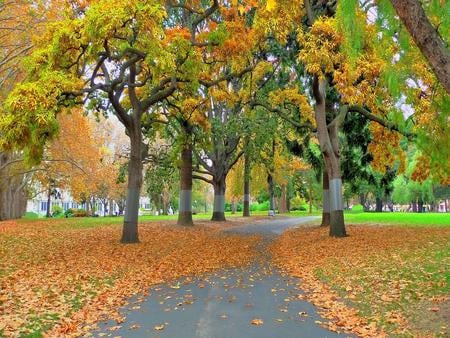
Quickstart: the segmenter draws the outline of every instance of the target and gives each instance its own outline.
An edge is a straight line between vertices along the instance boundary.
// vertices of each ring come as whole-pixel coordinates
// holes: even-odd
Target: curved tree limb
[[[450,93],[450,52],[446,47],[442,38],[435,27],[433,27],[418,0],[391,0],[396,12],[420,50],[428,62],[439,81],[449,95]]]

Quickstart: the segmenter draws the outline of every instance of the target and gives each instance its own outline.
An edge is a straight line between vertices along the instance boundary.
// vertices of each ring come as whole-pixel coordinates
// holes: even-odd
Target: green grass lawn
[[[385,224],[415,226],[450,226],[450,213],[418,213],[388,212],[345,212],[345,221],[349,224],[376,224],[380,223]]]
[[[409,213],[395,212],[397,213],[388,212],[376,213],[378,212],[345,211],[345,220],[347,224],[383,224],[409,226],[442,226],[446,227],[450,226],[450,213]],[[96,217],[72,218],[64,219],[64,224],[76,227],[89,227],[107,224],[121,224],[123,221],[123,215],[116,217]],[[173,221],[177,219],[178,215],[161,215],[157,216],[151,215],[139,216],[140,222],[164,221],[171,220]],[[280,215],[284,216],[294,217],[311,216],[320,216],[321,212],[317,211],[310,214],[306,211],[294,211]],[[211,218],[211,213],[200,213],[193,216],[194,220],[207,220]],[[39,221],[61,223],[62,218],[56,218],[48,219],[39,217]],[[241,211],[234,214],[230,212],[225,213],[227,219],[243,216]],[[252,216],[267,216],[268,211],[256,211],[251,213]],[[24,217],[20,222],[28,222],[38,220],[35,218],[30,218]],[[314,223],[320,223],[320,219],[318,218]]]

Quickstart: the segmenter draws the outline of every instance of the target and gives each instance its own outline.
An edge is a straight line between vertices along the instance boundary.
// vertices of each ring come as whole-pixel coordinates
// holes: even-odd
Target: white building
[[[86,204],[75,201],[68,191],[60,190],[58,189],[56,195],[52,195],[50,205],[50,211],[53,211],[54,206],[58,206],[62,208],[64,212],[70,209],[82,209],[86,210]],[[48,196],[44,193],[40,192],[34,198],[27,201],[27,206],[26,211],[35,213],[41,217],[45,217],[47,213],[48,203]],[[103,203],[99,200],[97,200],[94,205],[95,214],[101,216],[108,215],[110,205],[109,202],[105,209]],[[151,209],[150,199],[147,197],[140,197],[140,215],[146,211]],[[119,207],[113,200],[113,214],[118,215],[119,213]]]

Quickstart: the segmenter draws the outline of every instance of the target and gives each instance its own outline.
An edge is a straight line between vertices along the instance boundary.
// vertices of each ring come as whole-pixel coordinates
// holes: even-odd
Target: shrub
[[[307,210],[304,204],[304,203],[303,199],[298,196],[295,197],[290,200],[290,210],[295,211],[305,211]]]
[[[256,211],[268,211],[269,209],[269,202],[268,200],[258,204]]]
[[[225,212],[231,212],[232,210],[231,203],[227,202],[225,202],[225,205],[224,209],[225,207]]]
[[[352,211],[357,212],[362,212],[364,211],[364,207],[360,204],[358,204],[354,205],[351,209]]]
[[[65,216],[68,217],[86,217],[87,215],[87,214],[86,210],[82,209],[69,209],[65,212]]]
[[[61,216],[63,215],[64,211],[62,207],[58,205],[53,205],[51,210],[52,212],[52,217],[56,217]]]
[[[64,213],[64,215],[67,219],[69,217],[73,217],[73,210],[75,209],[69,209],[71,208],[67,209]]]

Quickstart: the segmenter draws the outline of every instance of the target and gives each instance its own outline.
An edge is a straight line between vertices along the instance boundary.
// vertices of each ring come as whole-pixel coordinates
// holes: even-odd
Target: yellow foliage
[[[326,17],[320,17],[313,24],[310,31],[305,34],[300,28],[298,31],[298,40],[302,48],[299,54],[299,58],[306,66],[306,70],[310,73],[322,77],[329,73],[332,73],[336,67],[338,67],[343,60],[343,55],[338,51],[343,40],[342,35],[337,31],[335,19]]]
[[[306,96],[300,92],[297,88],[288,88],[284,89],[277,89],[273,91],[269,94],[269,101],[274,105],[283,107],[287,104],[292,104],[297,107],[300,111],[300,117],[305,120],[310,122],[314,126],[315,124],[314,111]]]

